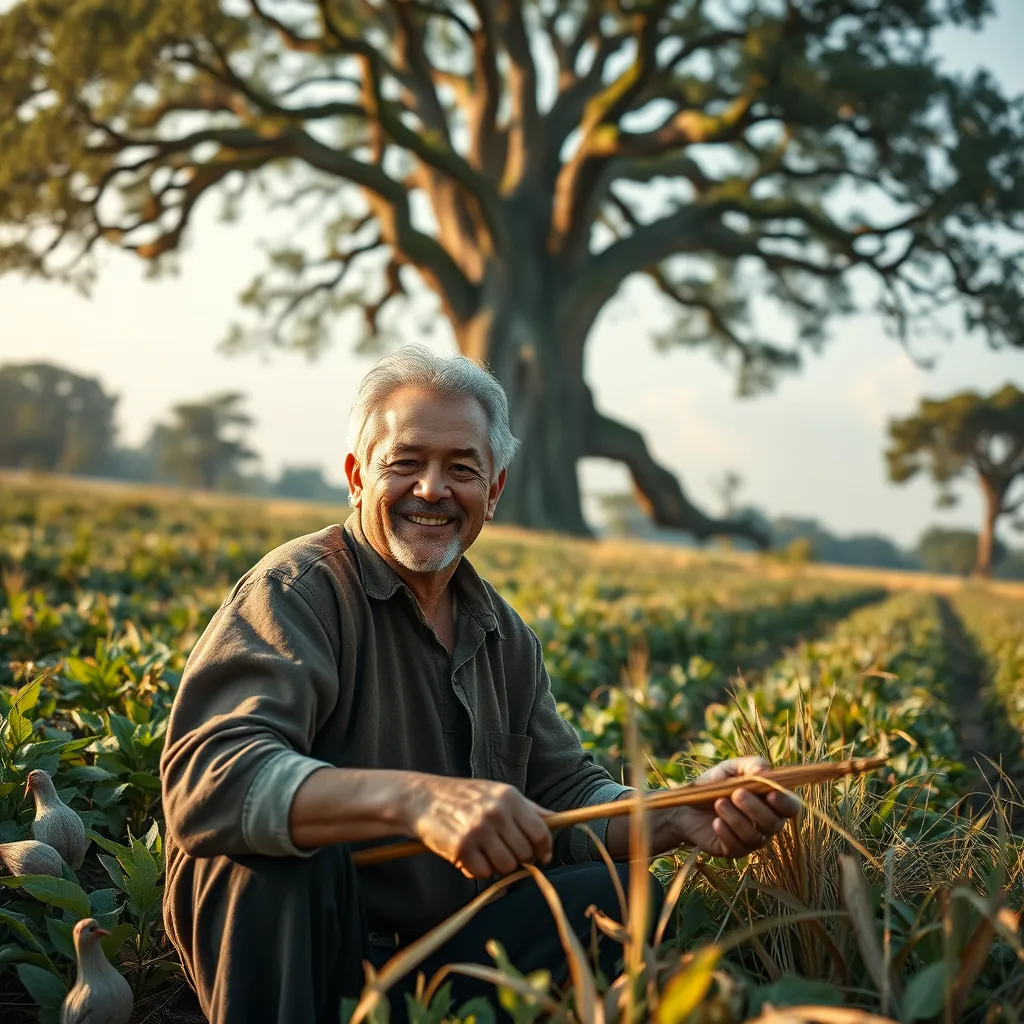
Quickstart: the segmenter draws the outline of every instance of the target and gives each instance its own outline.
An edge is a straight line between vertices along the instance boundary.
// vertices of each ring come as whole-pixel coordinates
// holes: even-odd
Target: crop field
[[[488,528],[469,556],[540,636],[559,710],[615,776],[639,767],[650,789],[677,785],[723,757],[757,752],[777,764],[881,754],[889,759],[881,771],[804,791],[804,809],[770,847],[742,861],[724,861],[683,850],[649,864],[667,890],[663,907],[629,900],[620,920],[593,923],[625,948],[621,977],[597,977],[580,949],[568,948],[573,984],[559,992],[542,975],[523,978],[494,950],[505,983],[501,1002],[518,1024],[550,1019],[589,1022],[870,1021],[1018,1021],[1024,1013],[1024,952],[1018,926],[1024,882],[1016,787],[1024,744],[1024,601],[983,587],[860,574],[843,578],[749,557],[567,540]],[[29,771],[43,769],[85,824],[90,842],[83,865],[56,876],[6,870],[0,876],[0,1021],[54,1021],[75,973],[72,927],[91,915],[111,932],[104,949],[135,992],[135,1021],[202,1020],[161,928],[162,834],[158,764],[170,705],[188,654],[234,582],[273,546],[337,520],[344,510],[192,496],[180,492],[0,482],[0,846],[28,838],[35,808],[24,792]],[[493,1010],[452,1006],[443,978],[425,978],[409,1014],[414,1024],[495,1020]],[[378,997],[400,970],[388,965],[355,1011],[356,1017],[385,1024],[388,1004]],[[653,949],[639,940],[649,915],[660,924]]]

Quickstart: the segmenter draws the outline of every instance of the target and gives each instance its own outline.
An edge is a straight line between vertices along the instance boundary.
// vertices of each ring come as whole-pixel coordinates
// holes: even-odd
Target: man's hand
[[[431,775],[419,775],[407,794],[407,815],[409,830],[429,848],[459,868],[466,877],[483,879],[512,873],[522,864],[538,860],[546,864],[552,856],[551,832],[543,820],[550,812],[529,800],[512,786],[488,780],[455,778]]]
[[[712,811],[685,806],[678,809],[676,823],[682,843],[698,847],[711,855],[730,858],[742,857],[762,847],[784,828],[786,819],[794,817],[799,811],[800,804],[793,796],[774,791],[762,796],[740,789],[727,798],[717,800]],[[729,777],[759,774],[771,767],[763,758],[743,757],[724,761],[702,773],[695,781],[703,783],[720,781]]]

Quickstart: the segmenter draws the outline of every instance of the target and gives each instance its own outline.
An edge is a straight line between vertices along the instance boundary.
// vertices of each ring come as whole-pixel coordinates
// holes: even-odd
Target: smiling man
[[[353,410],[347,472],[354,511],[347,522],[288,543],[267,555],[234,586],[190,655],[172,711],[161,767],[167,834],[165,925],[211,1023],[336,1024],[341,997],[359,994],[366,960],[377,966],[473,898],[493,879],[531,861],[543,864],[577,933],[589,945],[591,904],[617,917],[614,887],[596,848],[581,828],[550,832],[546,815],[631,794],[597,765],[555,707],[537,636],[463,557],[497,506],[515,450],[504,391],[485,370],[463,357],[444,359],[413,345],[384,358],[363,378]],[[565,959],[551,914],[531,879],[490,905],[422,966],[427,975],[449,961],[492,963],[484,944],[495,937],[522,971],[565,972]],[[763,799],[742,791],[706,813],[684,808],[652,815],[653,847],[662,852],[690,843],[722,856],[742,856],[769,841],[798,809],[794,800],[774,792]],[[411,835],[433,852],[356,870],[352,850]],[[626,818],[593,822],[593,830],[617,860],[629,855]],[[762,770],[764,762],[748,759],[718,764],[708,778]],[[469,979],[457,979],[453,993],[460,1000],[487,989]],[[603,939],[600,966],[610,973],[620,949]],[[391,1002],[396,1018],[405,1016],[399,988]]]

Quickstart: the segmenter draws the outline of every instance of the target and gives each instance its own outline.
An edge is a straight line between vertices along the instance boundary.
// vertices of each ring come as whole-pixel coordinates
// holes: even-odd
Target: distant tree
[[[798,540],[806,540],[810,546],[815,560],[826,563],[894,568],[909,568],[910,558],[888,537],[872,534],[856,534],[845,537],[835,536],[816,519],[795,517],[779,517],[771,525],[771,534],[774,547],[783,548]]]
[[[254,423],[253,419],[239,408],[246,396],[240,393],[224,393],[203,401],[176,405],[172,411],[174,419],[170,424],[158,424],[148,444],[155,451],[158,470],[169,473],[179,482],[187,486],[209,489],[222,488],[229,489],[240,480],[243,464],[257,458],[257,453],[246,446],[243,439],[244,431]]]
[[[70,473],[98,473],[104,470],[113,449],[115,433],[114,414],[117,398],[106,393],[98,379],[82,376],[59,366],[41,363],[7,364],[0,368],[0,465]]]
[[[743,477],[734,470],[729,469],[724,471],[720,477],[711,478],[712,487],[719,500],[723,517],[727,519],[734,519],[737,497],[743,485]],[[720,541],[721,546],[727,549],[733,547],[733,537],[725,534]]]
[[[967,473],[974,473],[981,487],[984,507],[983,519],[977,541],[975,568],[978,575],[990,575],[993,563],[996,525],[999,518],[1017,511],[1024,502],[1024,492],[1013,501],[1011,494],[1016,483],[1024,477],[1024,393],[1009,384],[990,396],[983,396],[969,390],[944,399],[923,399],[916,414],[904,419],[894,419],[889,422],[890,447],[886,453],[890,479],[902,484],[926,469],[940,488],[938,503],[940,507],[949,507],[958,501],[950,486]]]
[[[314,354],[329,342],[333,317],[355,311],[371,344],[396,336],[406,302],[428,300],[446,320],[462,353],[486,359],[507,391],[523,470],[510,474],[497,515],[526,526],[585,533],[577,467],[582,458],[605,458],[625,465],[656,524],[705,536],[749,532],[749,523],[711,518],[692,504],[674,473],[657,462],[641,432],[604,411],[585,378],[587,346],[601,313],[629,281],[648,283],[672,320],[657,344],[708,348],[737,371],[741,391],[756,392],[823,345],[831,318],[856,309],[862,296],[906,339],[937,310],[961,310],[966,326],[998,345],[1023,346],[1024,113],[984,69],[969,77],[947,71],[933,52],[937,34],[983,24],[994,8],[987,0],[222,0],[8,0],[0,10],[0,270],[91,282],[99,244],[113,244],[153,262],[182,248],[196,224],[195,212],[216,194],[232,215],[245,195],[262,188],[293,222],[244,298],[255,319],[234,337],[239,345],[290,345]],[[634,358],[640,338],[621,331],[624,357]],[[769,303],[781,317],[752,316],[756,300]]]
[[[284,466],[278,479],[272,486],[272,492],[275,496],[318,502],[332,502],[343,503],[348,501],[348,488],[332,486],[325,478],[323,469],[318,466]]]
[[[743,486],[743,477],[736,471],[727,469],[718,477],[712,479],[712,486],[720,502],[723,515],[727,518],[733,517],[736,511],[736,504],[738,495]]]
[[[993,575],[997,578],[1017,580],[1024,580],[1024,550],[1016,549],[1007,549],[1006,553],[996,561]]]
[[[978,549],[978,534],[970,530],[952,528],[932,527],[923,534],[917,545],[916,552],[924,569],[929,572],[968,575],[975,569]],[[992,563],[997,566],[1006,551],[1002,544],[996,540],[992,553]]]

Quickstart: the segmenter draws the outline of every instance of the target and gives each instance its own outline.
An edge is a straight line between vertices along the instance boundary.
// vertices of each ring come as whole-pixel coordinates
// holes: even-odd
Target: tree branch
[[[537,105],[537,73],[523,19],[520,0],[501,0],[500,7],[503,22],[505,47],[510,60],[508,87],[511,103],[511,112],[505,168],[502,180],[502,191],[507,192],[515,188],[525,176],[532,160],[535,166],[537,158],[536,150],[541,137],[541,125]]]
[[[686,531],[701,540],[717,535],[745,536],[764,548],[769,540],[747,521],[734,519],[714,519],[704,514],[688,500],[675,476],[653,459],[640,432],[600,413],[591,405],[585,455],[612,459],[624,463],[630,471],[639,499],[656,525]]]

